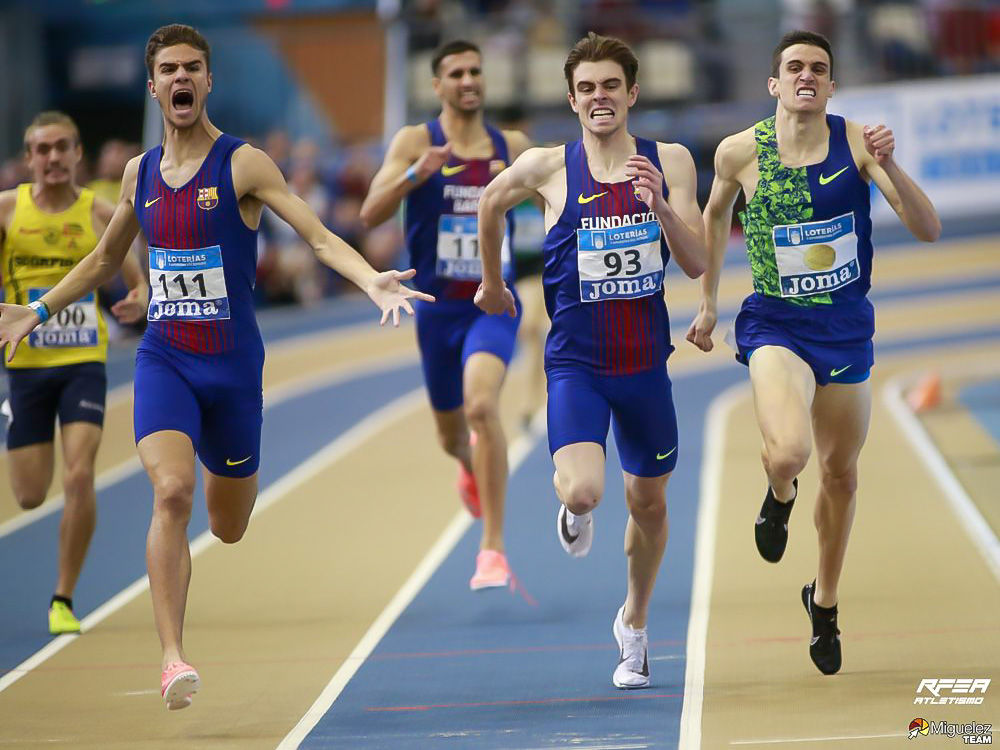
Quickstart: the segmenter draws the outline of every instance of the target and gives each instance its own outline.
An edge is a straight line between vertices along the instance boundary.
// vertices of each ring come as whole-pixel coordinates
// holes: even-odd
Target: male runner
[[[411,311],[408,298],[432,299],[400,286],[414,271],[377,274],[355,251],[326,229],[305,203],[291,194],[277,166],[264,153],[220,131],[209,121],[204,103],[212,87],[209,44],[199,32],[186,25],[168,25],[156,30],[147,43],[148,90],[161,106],[164,124],[164,144],[128,162],[119,203],[99,246],[59,284],[26,307],[0,304],[0,346],[9,342],[12,357],[21,338],[114,274],[140,228],[149,246],[151,299],[146,333],[137,353],[135,380],[135,434],[139,455],[154,487],[153,514],[147,542],[147,563],[155,619],[163,651],[161,691],[169,709],[185,708],[200,685],[199,675],[185,660],[181,637],[191,563],[186,533],[193,502],[196,454],[203,464],[210,530],[225,543],[234,543],[244,535],[256,497],[262,415],[262,371],[264,352],[252,305],[258,223],[265,204],[293,226],[316,251],[322,261],[365,290],[382,311],[382,323],[391,316],[398,325],[399,308]]]
[[[416,303],[416,326],[423,370],[441,446],[459,462],[459,494],[472,515],[484,519],[480,548],[470,586],[474,590],[506,586],[512,579],[504,551],[504,508],[508,474],[506,441],[499,416],[499,395],[514,348],[518,319],[489,317],[476,308],[473,300],[481,275],[476,223],[477,202],[485,186],[531,144],[521,131],[499,131],[483,120],[482,58],[478,46],[466,41],[455,41],[438,48],[432,59],[432,84],[443,108],[437,120],[402,128],[393,139],[361,209],[362,219],[369,228],[390,219],[405,198],[406,242],[412,266],[416,268],[415,287],[438,298],[434,306]],[[504,250],[504,277],[512,279],[509,245],[511,225],[508,221]]]
[[[95,292],[81,299],[41,326],[8,364],[9,397],[2,408],[8,418],[7,455],[11,486],[17,503],[26,510],[38,507],[45,499],[53,478],[55,421],[58,416],[62,443],[64,506],[60,527],[58,578],[49,609],[49,632],[55,634],[80,632],[80,624],[73,612],[72,597],[96,523],[95,463],[104,420],[108,334]],[[5,300],[24,305],[41,296],[94,249],[115,208],[96,197],[93,191],[76,185],[75,175],[83,153],[78,129],[72,118],[60,112],[41,112],[25,130],[25,159],[34,181],[0,193],[0,266],[3,270]],[[122,323],[136,322],[145,312],[149,292],[139,262],[130,253],[122,266],[131,292],[111,309]]]
[[[802,589],[802,599],[812,623],[810,657],[823,674],[836,674],[842,663],[837,616],[838,588],[855,508],[858,457],[867,433],[871,407],[870,371],[873,364],[874,312],[868,297],[872,260],[869,180],[873,181],[913,235],[924,242],[937,240],[941,226],[931,202],[893,160],[894,135],[886,126],[865,127],[825,111],[834,89],[832,52],[828,40],[814,32],[796,31],[786,34],[775,49],[768,89],[777,100],[776,115],[722,141],[715,157],[716,174],[704,216],[710,263],[703,280],[700,310],[686,337],[704,351],[712,350],[711,334],[717,321],[717,293],[735,199],[742,188],[748,203],[741,215],[755,291],[744,302],[735,327],[738,360],[749,366],[758,424],[763,438],[762,460],[769,485],[755,528],[756,547],[766,561],[778,563],[786,547],[788,519],[797,495],[797,477],[808,461],[814,438],[819,460],[820,484],[814,516],[819,542],[819,569],[815,580]]]
[[[514,300],[502,279],[500,259],[502,216],[508,208],[537,193],[544,200],[546,226],[544,284],[546,304],[552,323],[546,346],[549,445],[555,466],[554,486],[561,503],[556,526],[560,543],[571,556],[587,555],[593,539],[593,511],[603,496],[606,439],[610,420],[613,425],[623,471],[629,517],[625,540],[628,569],[627,597],[614,619],[613,632],[621,653],[612,681],[619,689],[649,686],[646,627],[649,602],[667,539],[666,486],[678,456],[677,428],[666,361],[671,351],[668,316],[663,294],[664,267],[672,256],[687,275],[695,279],[704,269],[705,252],[696,193],[696,172],[690,153],[682,145],[659,143],[632,136],[627,129],[628,109],[636,103],[638,60],[623,42],[591,33],[572,48],[565,66],[570,104],[582,123],[582,140],[559,147],[530,149],[490,185],[480,200],[480,235],[484,272],[476,303],[489,313],[514,312]]]

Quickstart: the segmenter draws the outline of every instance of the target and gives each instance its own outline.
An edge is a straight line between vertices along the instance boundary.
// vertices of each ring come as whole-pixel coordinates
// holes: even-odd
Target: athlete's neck
[[[174,165],[179,165],[190,160],[202,160],[208,153],[216,139],[221,135],[222,131],[215,127],[209,120],[207,115],[203,115],[194,125],[188,128],[177,128],[165,120],[164,125],[163,154],[162,161]]]
[[[826,112],[795,113],[787,111],[779,104],[777,108],[775,119],[776,136],[780,153],[783,161],[795,162],[808,158],[817,150],[825,150],[829,139],[829,129],[826,119]]]
[[[38,208],[48,213],[59,213],[66,210],[76,202],[80,193],[80,188],[71,181],[56,185],[49,185],[38,183],[33,184],[31,193],[33,201]]]
[[[440,122],[447,141],[453,145],[457,151],[466,151],[477,146],[487,134],[481,109],[473,112],[461,112],[449,107],[444,107],[439,117]]]
[[[593,177],[600,182],[615,182],[624,180],[625,164],[629,158],[637,153],[637,148],[635,139],[624,126],[610,134],[599,136],[586,129],[583,130],[583,144],[586,152],[588,164]]]

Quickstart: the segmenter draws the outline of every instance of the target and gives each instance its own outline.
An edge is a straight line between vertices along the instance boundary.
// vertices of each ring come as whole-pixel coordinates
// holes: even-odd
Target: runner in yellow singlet
[[[36,508],[45,500],[53,477],[55,420],[58,415],[61,432],[65,504],[60,529],[58,578],[49,609],[49,631],[54,634],[80,632],[80,624],[72,610],[72,596],[96,524],[95,461],[103,426],[106,386],[107,329],[93,292],[38,327],[7,365],[9,388],[2,410],[7,418],[7,449],[8,469],[14,496],[23,509]],[[25,132],[25,156],[34,181],[0,193],[0,256],[5,298],[8,303],[30,304],[61,280],[82,259],[93,250],[113,214],[113,206],[95,198],[94,191],[75,185],[75,172],[82,155],[78,128],[70,117],[58,112],[41,112]],[[131,292],[111,309],[120,322],[132,323],[144,317],[149,291],[138,261],[131,256],[122,269]]]

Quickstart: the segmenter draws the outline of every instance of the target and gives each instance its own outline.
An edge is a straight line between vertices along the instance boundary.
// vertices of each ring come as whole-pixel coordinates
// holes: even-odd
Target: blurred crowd
[[[335,152],[321,149],[310,139],[291,140],[285,131],[275,130],[261,139],[247,138],[250,142],[266,151],[280,167],[292,192],[305,201],[331,230],[360,251],[381,271],[395,266],[402,247],[402,235],[398,222],[390,222],[367,232],[359,220],[361,203],[381,158],[376,146],[347,147]],[[289,303],[311,305],[348,287],[337,274],[317,260],[315,254],[292,229],[269,210],[265,210],[260,225],[257,278],[257,301],[260,306]],[[94,189],[98,195],[113,204],[118,202],[121,181],[127,161],[140,153],[140,145],[111,139],[103,144],[94,159],[85,157],[78,168],[77,183]],[[16,155],[0,165],[0,191],[32,179],[22,158]],[[107,298],[116,300],[125,289],[116,282],[104,291]]]

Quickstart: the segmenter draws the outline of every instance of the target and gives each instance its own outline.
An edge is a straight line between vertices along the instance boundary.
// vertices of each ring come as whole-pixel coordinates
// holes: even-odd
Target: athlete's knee
[[[490,395],[474,396],[466,399],[465,408],[465,413],[467,421],[473,429],[481,428],[481,426],[495,421],[499,419],[499,410],[496,398]]]
[[[820,478],[822,487],[826,494],[836,499],[850,499],[856,494],[858,483],[858,473],[856,465],[842,467],[820,466]]]
[[[626,499],[630,515],[638,523],[642,525],[665,523],[667,514],[665,490],[654,490],[650,488],[639,488],[634,487],[627,488]]]
[[[95,472],[93,467],[85,463],[69,467],[65,470],[63,478],[64,491],[67,503],[82,498],[91,498],[94,493]]]
[[[242,539],[248,526],[249,517],[245,518],[239,518],[227,517],[223,518],[217,517],[210,517],[210,527],[212,534],[225,544],[234,544]]]
[[[19,488],[14,492],[16,501],[21,509],[26,510],[31,510],[41,506],[46,498],[47,493],[44,489],[40,490],[37,488]]]
[[[599,483],[588,479],[564,482],[560,479],[562,491],[562,500],[569,510],[576,515],[582,515],[595,509],[600,502],[602,493],[602,488]]]
[[[765,464],[769,475],[788,481],[798,476],[804,469],[810,457],[810,445],[806,442],[791,440],[787,441],[774,441],[769,444],[764,455]]]
[[[192,508],[195,485],[193,477],[188,478],[175,474],[168,474],[153,479],[154,501],[154,512],[164,513],[187,520],[190,516]]]

